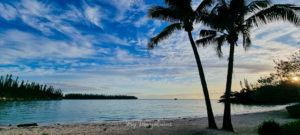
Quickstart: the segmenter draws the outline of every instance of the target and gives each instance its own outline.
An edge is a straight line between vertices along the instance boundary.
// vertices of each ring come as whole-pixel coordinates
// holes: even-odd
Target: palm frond
[[[224,44],[226,42],[227,34],[222,34],[224,35],[221,35],[215,38],[216,42],[216,47],[215,48],[217,55],[219,58],[223,56],[222,48],[221,48]]]
[[[227,34],[218,35],[215,33],[213,33],[217,31],[209,30],[201,30],[200,34],[201,32],[201,34],[206,37],[200,39],[196,41],[196,43],[198,46],[201,45],[204,47],[205,47],[210,44],[215,45],[215,49],[218,57],[222,57],[223,55],[221,46],[222,47],[226,41],[227,35]]]
[[[290,4],[277,4],[262,10],[251,16],[247,19],[244,21],[248,24],[254,25],[258,26],[258,23],[262,24],[266,24],[270,22],[282,20],[284,21],[288,21],[296,25],[300,25],[300,18],[298,14],[296,13],[300,11],[300,7]]]
[[[252,2],[248,4],[247,8],[249,12],[254,12],[268,7],[269,5],[270,7],[271,1],[272,0],[254,0],[256,1],[252,1]]]
[[[166,5],[178,7],[179,6],[187,5],[191,5],[192,0],[164,0],[164,2]]]
[[[213,30],[201,30],[199,34],[201,37],[212,36],[216,36],[217,35],[217,31]]]
[[[164,29],[157,35],[156,36],[151,38],[148,44],[148,49],[152,49],[156,46],[157,46],[158,43],[163,40],[170,36],[175,30],[181,30],[182,28],[182,24],[180,23],[176,23],[172,24],[168,26]]]
[[[196,15],[196,23],[198,23],[202,22],[203,24],[209,26],[207,25],[211,24],[212,21],[213,23],[213,15],[216,15],[217,14],[217,10],[219,6],[217,3],[210,11],[200,11],[197,9],[194,14]]]
[[[194,12],[194,13],[196,17],[196,23],[199,23],[204,21],[204,17],[205,19],[209,14],[209,9],[208,9],[212,4],[215,0],[203,0],[199,5]]]
[[[245,32],[244,30],[242,34],[243,38],[243,46],[246,51],[250,46],[251,44],[251,40],[250,31],[249,30],[245,30]]]
[[[153,18],[158,19],[169,22],[178,22],[179,20],[179,19],[173,12],[170,8],[168,8],[160,6],[153,6],[149,8],[148,15],[149,18]]]
[[[210,6],[211,6],[214,1],[215,0],[203,0],[196,9],[195,11],[196,13],[200,13],[207,10],[206,8]]]
[[[196,40],[196,44],[199,46],[202,45],[204,47],[208,46],[207,45],[215,43],[217,41],[215,40],[216,36],[215,35],[211,35],[211,36],[204,37],[198,40]]]
[[[232,24],[230,19],[229,17],[230,15],[229,10],[226,4],[227,3],[223,4],[218,3],[220,4],[215,5],[212,9],[209,15],[203,19],[203,24],[208,26],[218,31],[223,31],[227,27]]]
[[[245,0],[231,0],[227,3],[229,4],[229,9],[234,11],[238,11],[242,9],[241,6],[242,8],[245,4]]]

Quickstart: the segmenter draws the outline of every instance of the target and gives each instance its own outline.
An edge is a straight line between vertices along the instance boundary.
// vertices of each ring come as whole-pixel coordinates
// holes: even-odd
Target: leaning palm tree
[[[297,13],[300,11],[300,7],[290,4],[278,4],[272,5],[271,1],[269,0],[219,0],[218,4],[212,8],[211,13],[204,20],[204,24],[208,25],[212,29],[204,30],[200,30],[200,35],[201,39],[197,40],[197,44],[205,46],[209,44],[213,44],[216,45],[216,50],[219,57],[221,57],[222,53],[221,48],[223,44],[227,42],[230,47],[228,67],[227,76],[227,80],[225,94],[225,104],[223,122],[223,129],[233,131],[231,120],[230,100],[232,79],[233,70],[234,52],[235,46],[239,45],[237,44],[239,37],[242,37],[243,42],[243,46],[246,50],[251,44],[250,33],[251,28],[255,27],[272,22],[281,20],[290,22],[294,24],[299,25],[300,19]]]
[[[167,6],[168,7],[156,6],[152,6],[149,10],[149,14],[147,15],[151,18],[162,20],[167,22],[172,23],[172,24],[168,26],[157,35],[151,38],[149,43],[148,44],[148,49],[153,49],[159,42],[168,37],[176,30],[180,30],[184,29],[188,34],[190,42],[191,43],[194,54],[197,64],[201,82],[205,99],[208,117],[208,120],[209,128],[217,128],[214,117],[209,96],[208,90],[201,61],[198,53],[196,45],[192,36],[191,30],[192,32],[193,28],[193,23],[196,22],[196,18],[198,23],[201,18],[202,14],[208,13],[206,8],[212,4],[212,0],[203,0],[196,10],[193,10],[191,4],[192,0],[164,0],[164,2]]]

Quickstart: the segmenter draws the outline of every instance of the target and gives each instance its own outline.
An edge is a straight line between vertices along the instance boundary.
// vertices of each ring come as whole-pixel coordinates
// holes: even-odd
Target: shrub
[[[264,121],[261,125],[260,123],[258,131],[259,135],[281,135],[282,133],[280,127],[280,125],[276,122],[272,120],[268,121]]]
[[[285,135],[300,135],[300,120],[298,121],[292,122],[282,125],[281,128],[284,134]]]
[[[300,104],[295,104],[297,105],[294,105],[286,107],[286,108],[288,112],[290,117],[295,118],[300,118]]]

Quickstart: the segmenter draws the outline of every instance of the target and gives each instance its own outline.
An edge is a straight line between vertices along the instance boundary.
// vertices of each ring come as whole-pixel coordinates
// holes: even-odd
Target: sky
[[[147,18],[147,11],[150,6],[163,4],[163,0],[53,0],[0,0],[0,75],[12,74],[22,79],[50,85],[62,89],[63,93],[123,94],[136,96],[143,99],[170,99],[174,98],[195,99],[203,98],[202,89],[196,64],[187,34],[183,31],[177,31],[170,37],[162,42],[154,50],[147,51],[147,44],[149,39],[159,33],[168,23]],[[284,59],[300,48],[300,32],[298,27],[286,22],[277,22],[251,29],[252,46],[246,51],[240,46],[236,48],[232,90],[240,90],[240,81],[246,79],[253,84],[261,77],[273,72],[273,59]],[[199,47],[198,50],[202,61],[211,98],[216,99],[222,95],[225,89],[228,53],[228,46],[224,45],[223,49],[224,57],[218,58],[213,47]],[[272,3],[287,3],[300,5],[300,0],[277,0]],[[198,32],[204,27],[200,24],[195,24],[193,35],[198,40]],[[193,7],[197,6],[201,0],[193,0]]]

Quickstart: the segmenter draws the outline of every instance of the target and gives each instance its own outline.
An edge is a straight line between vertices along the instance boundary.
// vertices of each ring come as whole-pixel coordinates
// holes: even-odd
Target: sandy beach
[[[164,120],[145,120],[141,121],[119,122],[88,123],[62,124],[57,124],[46,126],[28,127],[4,126],[0,127],[0,134],[3,135],[44,135],[85,135],[151,135],[200,135],[202,134],[207,135],[240,134],[255,135],[258,125],[265,120],[274,120],[280,123],[284,123],[297,120],[286,117],[288,116],[286,110],[278,110],[276,111],[262,112],[246,114],[234,115],[232,116],[232,120],[235,131],[235,133],[233,133],[221,130],[217,130],[207,129],[207,118],[183,118]],[[219,128],[221,127],[223,117],[219,116],[215,118]]]

